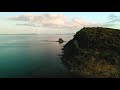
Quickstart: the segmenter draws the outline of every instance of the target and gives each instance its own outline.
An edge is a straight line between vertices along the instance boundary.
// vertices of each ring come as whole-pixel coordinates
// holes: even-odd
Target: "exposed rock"
[[[66,42],[61,38],[59,38],[59,40],[57,42],[61,43]]]

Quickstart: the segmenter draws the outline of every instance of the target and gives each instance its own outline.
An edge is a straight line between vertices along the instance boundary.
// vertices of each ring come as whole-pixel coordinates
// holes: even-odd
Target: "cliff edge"
[[[112,78],[120,77],[120,41],[120,30],[110,28],[94,27],[85,27],[87,28],[83,28],[77,32],[74,36],[74,38],[67,43],[63,48],[63,54],[61,58],[62,61],[72,72],[84,77],[89,78],[89,77],[96,78],[105,78],[114,77]]]

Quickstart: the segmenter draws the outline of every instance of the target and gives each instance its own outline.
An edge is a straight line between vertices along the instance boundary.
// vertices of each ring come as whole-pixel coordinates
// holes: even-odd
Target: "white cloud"
[[[79,29],[83,27],[92,27],[97,26],[100,24],[98,23],[93,21],[89,21],[76,17],[72,18],[72,20],[68,20],[68,18],[62,14],[44,14],[38,15],[27,14],[23,15],[19,15],[14,17],[10,17],[7,19],[19,21],[23,21],[26,23],[22,24],[16,24],[19,25],[34,26],[32,27],[36,26],[40,26],[54,28],[63,28],[61,29],[66,28],[70,28]]]
[[[120,22],[120,16],[119,16],[112,14],[110,16],[109,14],[108,23],[111,23]]]

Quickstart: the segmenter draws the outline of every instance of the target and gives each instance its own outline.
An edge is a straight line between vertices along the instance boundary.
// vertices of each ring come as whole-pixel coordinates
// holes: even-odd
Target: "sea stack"
[[[58,42],[61,43],[63,43],[65,41],[61,38],[59,38]]]

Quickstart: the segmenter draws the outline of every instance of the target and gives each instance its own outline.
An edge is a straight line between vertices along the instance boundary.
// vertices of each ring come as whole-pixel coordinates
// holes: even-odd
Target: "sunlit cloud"
[[[22,21],[26,22],[22,24],[17,24],[15,25],[28,26],[34,26],[32,27],[40,26],[54,28],[63,28],[61,29],[66,28],[73,28],[78,29],[84,27],[93,27],[98,25],[98,23],[94,21],[89,21],[81,18],[75,17],[73,17],[70,21],[65,15],[61,14],[44,14],[38,15],[26,14],[24,15],[20,15],[12,17],[10,17],[7,19],[18,21]]]

